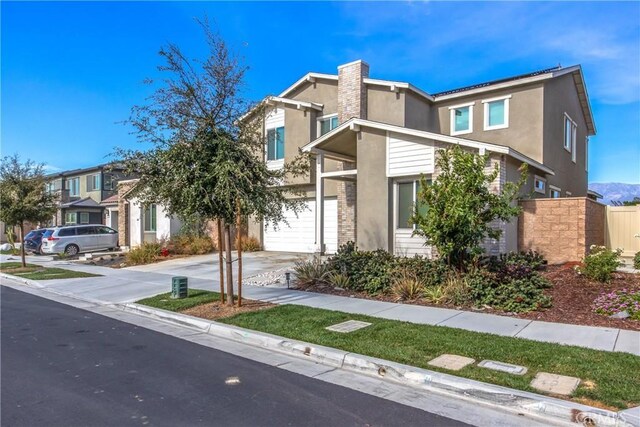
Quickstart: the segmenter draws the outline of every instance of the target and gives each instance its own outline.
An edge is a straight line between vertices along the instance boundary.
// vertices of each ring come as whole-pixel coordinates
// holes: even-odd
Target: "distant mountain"
[[[598,200],[603,203],[610,204],[615,201],[621,202],[626,201],[633,200],[634,197],[640,197],[640,184],[612,183],[590,183],[588,188],[602,195],[604,199]]]

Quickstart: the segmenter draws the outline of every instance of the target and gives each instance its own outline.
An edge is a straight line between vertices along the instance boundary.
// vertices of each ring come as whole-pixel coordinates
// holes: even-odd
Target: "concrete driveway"
[[[189,287],[198,289],[219,290],[219,276],[218,253],[195,256],[163,261],[158,263],[119,269],[82,264],[40,256],[27,256],[27,262],[46,266],[63,268],[103,275],[99,277],[37,281],[38,286],[57,293],[104,304],[113,303],[130,302],[170,290],[172,276],[185,276],[189,278]],[[292,268],[296,260],[309,255],[307,254],[265,252],[243,253],[243,283],[249,285],[285,287],[284,273]],[[19,261],[19,257],[0,255],[0,261]],[[234,285],[237,279],[237,265],[234,261]]]

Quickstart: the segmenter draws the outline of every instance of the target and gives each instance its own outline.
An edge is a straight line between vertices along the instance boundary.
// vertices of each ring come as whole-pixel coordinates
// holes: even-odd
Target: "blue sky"
[[[159,48],[169,41],[177,43],[193,58],[205,54],[202,35],[193,18],[208,14],[232,48],[242,55],[250,67],[245,95],[254,101],[283,90],[308,71],[335,73],[337,65],[361,58],[371,65],[371,77],[407,81],[431,93],[553,66],[582,64],[599,134],[591,139],[589,182],[617,182],[640,183],[640,2],[566,3],[448,3],[440,2],[352,3],[268,3],[74,2],[16,3],[0,2],[1,17],[2,155],[16,153],[47,164],[50,171],[88,166],[106,161],[114,146],[132,147],[137,144],[125,126],[117,123],[127,118],[132,105],[142,103],[148,94],[140,81],[155,74]]]

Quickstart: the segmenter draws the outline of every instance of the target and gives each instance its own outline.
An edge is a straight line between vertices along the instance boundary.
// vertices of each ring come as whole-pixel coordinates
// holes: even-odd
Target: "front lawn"
[[[171,299],[171,293],[165,293],[137,301],[137,303],[152,307],[176,312],[186,310],[193,307],[212,302],[220,301],[220,293],[203,290],[195,289],[188,289],[188,298],[178,299]]]
[[[581,378],[582,382],[571,398],[578,402],[613,409],[622,409],[640,404],[640,357],[624,353],[615,353],[493,335],[437,326],[422,325],[294,305],[285,305],[265,310],[240,314],[220,321],[224,323],[366,355],[433,370],[437,370],[468,378],[537,393],[529,384],[537,372],[541,371]],[[448,371],[427,365],[428,361],[444,353],[472,357],[478,362],[488,359],[526,366],[529,370],[523,377],[485,369],[472,365],[455,372]],[[347,334],[326,331],[325,327],[351,319],[360,320],[372,323],[369,327]]]
[[[8,262],[4,263],[0,263],[0,270],[1,272],[31,280],[41,280],[64,279],[77,278],[96,277],[101,276],[96,274],[75,271],[52,267],[45,267],[33,264],[29,264],[25,267],[22,267],[22,264],[18,262]]]

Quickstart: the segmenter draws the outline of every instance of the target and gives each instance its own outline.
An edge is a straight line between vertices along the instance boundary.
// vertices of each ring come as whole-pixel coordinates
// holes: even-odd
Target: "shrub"
[[[547,263],[547,262],[542,255],[535,251],[529,250],[530,251],[510,252],[506,254],[502,254],[499,256],[490,256],[488,264],[491,271],[506,265],[511,266],[526,266],[533,270],[541,270]]]
[[[443,289],[444,301],[448,302],[455,305],[463,305],[470,301],[470,289],[466,277],[459,273],[450,273],[446,279]]]
[[[328,265],[331,271],[346,275],[349,279],[349,289],[356,291],[363,291],[373,294],[382,293],[388,291],[391,283],[391,279],[390,274],[394,257],[384,250],[368,251],[359,251],[352,241],[340,247],[335,255],[328,260]]]
[[[629,315],[631,319],[640,320],[640,290],[631,290],[624,289],[615,291],[607,293],[602,293],[594,302],[592,306],[593,310],[598,314],[610,316],[623,311],[626,311]]]
[[[216,250],[215,244],[211,238],[205,235],[199,236],[188,234],[181,234],[171,238],[171,240],[167,243],[171,253],[182,255],[200,255],[210,253]]]
[[[445,281],[450,271],[449,267],[441,260],[432,260],[417,255],[411,258],[407,258],[403,257],[399,258],[395,258],[392,267],[393,271],[400,271],[404,269],[408,269],[414,272],[418,279],[422,281],[426,287],[439,286]]]
[[[152,243],[146,242],[138,247],[133,249],[126,253],[125,257],[127,265],[135,265],[146,264],[154,262],[160,256],[162,245],[159,243]]]
[[[426,287],[423,292],[424,299],[428,302],[439,304],[446,301],[446,296],[444,290],[444,286],[440,285],[436,286]]]
[[[243,252],[253,252],[262,250],[261,244],[256,237],[252,236],[240,236],[240,246]]]
[[[619,249],[614,251],[601,246],[591,245],[589,254],[584,258],[582,267],[578,267],[577,271],[590,279],[595,280],[599,282],[606,283],[610,281],[613,273],[621,265],[620,256],[623,250]]]
[[[635,269],[639,269],[640,271],[640,252],[637,252],[634,257],[634,262],[633,264]]]
[[[312,259],[306,260],[302,259],[295,262],[294,269],[299,284],[311,284],[324,281],[327,277],[329,273],[328,265],[322,261],[320,257],[314,255]]]
[[[406,268],[405,269],[395,272],[391,280],[391,293],[400,300],[413,300],[419,297],[423,292],[425,288],[424,284],[418,277],[415,272],[414,272]]]
[[[350,281],[349,277],[345,274],[333,271],[328,273],[326,278],[327,282],[336,287],[344,289],[349,289],[350,285]]]

